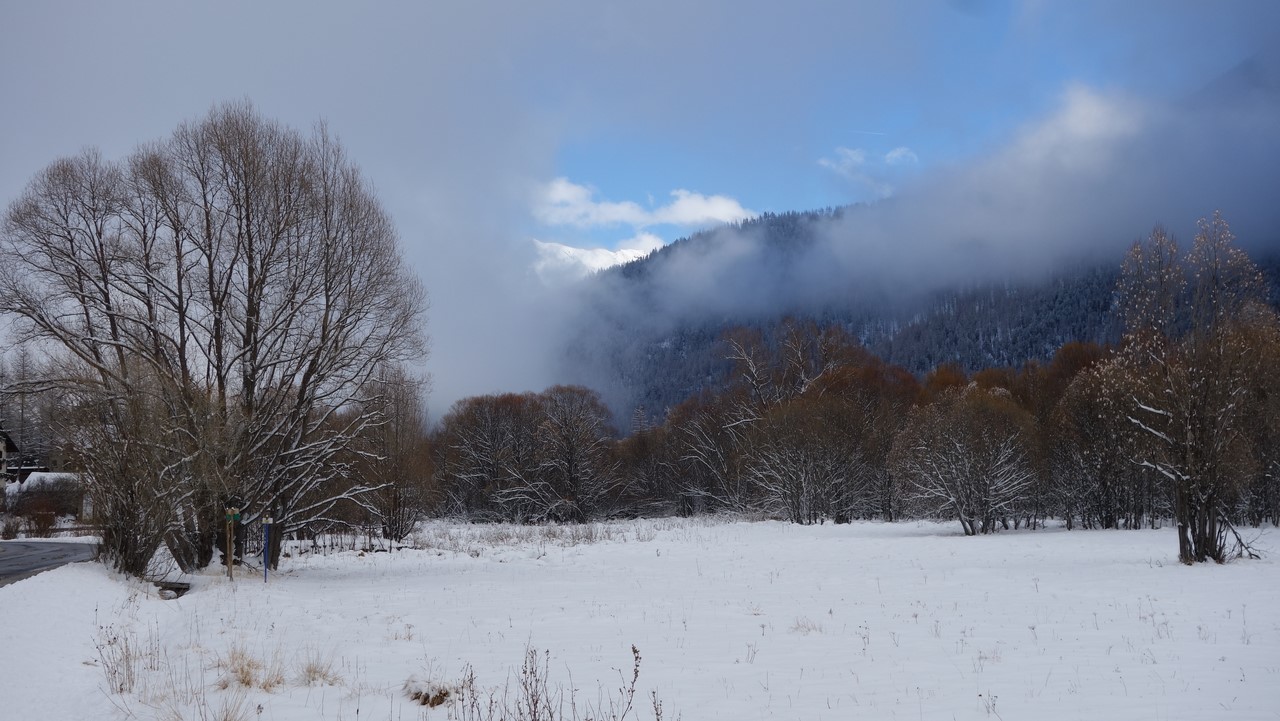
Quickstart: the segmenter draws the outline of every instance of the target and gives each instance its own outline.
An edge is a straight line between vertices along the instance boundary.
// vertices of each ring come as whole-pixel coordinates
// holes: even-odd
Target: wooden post
[[[227,526],[226,533],[226,558],[228,579],[233,581],[234,556],[233,555],[234,543],[235,523],[239,521],[240,517],[240,508],[228,507],[225,509]]]

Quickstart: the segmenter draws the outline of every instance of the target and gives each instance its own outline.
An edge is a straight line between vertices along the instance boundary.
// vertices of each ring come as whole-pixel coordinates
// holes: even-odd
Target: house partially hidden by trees
[[[6,431],[0,430],[0,478],[7,482],[11,480],[9,465],[11,461],[16,460],[19,449]]]
[[[54,517],[74,516],[81,519],[86,514],[84,485],[79,474],[62,472],[32,472],[21,482],[15,481],[5,484],[5,508],[11,514],[27,517],[40,514],[50,514]]]
[[[47,526],[50,530],[58,517],[72,516],[83,518],[87,515],[86,498],[83,482],[79,474],[66,472],[51,472],[48,467],[20,455],[20,448],[5,431],[0,430],[0,476],[3,480],[3,492],[0,496],[0,512],[27,519],[31,530],[35,531]]]

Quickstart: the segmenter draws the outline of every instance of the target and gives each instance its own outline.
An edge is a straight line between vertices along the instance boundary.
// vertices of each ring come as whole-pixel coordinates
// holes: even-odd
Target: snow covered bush
[[[891,461],[895,476],[904,486],[904,506],[921,517],[959,520],[966,535],[986,534],[1007,525],[1014,516],[1027,513],[1024,501],[1035,476],[1027,448],[1032,441],[1030,416],[999,389],[985,390],[972,383],[965,387],[946,391],[936,402],[916,409],[906,428],[897,437]]]

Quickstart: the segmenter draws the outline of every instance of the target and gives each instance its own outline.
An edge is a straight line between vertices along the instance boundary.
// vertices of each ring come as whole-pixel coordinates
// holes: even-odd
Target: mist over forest
[[[565,377],[601,391],[625,433],[638,407],[651,422],[660,422],[668,410],[703,388],[715,388],[728,380],[730,365],[722,336],[727,330],[743,326],[766,330],[788,319],[840,326],[878,356],[921,377],[943,363],[954,363],[967,371],[1048,361],[1061,346],[1072,341],[1116,344],[1123,329],[1114,304],[1122,252],[1100,253],[1025,272],[993,269],[970,276],[905,277],[894,286],[869,268],[850,267],[841,278],[831,251],[833,234],[854,224],[848,217],[867,211],[865,206],[764,216],[683,239],[640,260],[597,273],[579,288],[586,298],[568,324],[578,332],[565,343],[562,360]],[[1280,278],[1280,257],[1260,242],[1253,245],[1268,254],[1258,260],[1274,291]]]

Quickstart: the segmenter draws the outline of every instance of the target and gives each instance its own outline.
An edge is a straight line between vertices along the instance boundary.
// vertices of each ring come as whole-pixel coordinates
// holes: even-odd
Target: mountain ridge
[[[564,360],[572,376],[599,390],[620,421],[641,415],[660,422],[669,409],[694,394],[722,383],[729,369],[720,340],[725,331],[738,326],[764,330],[787,318],[840,327],[882,359],[920,376],[942,363],[954,363],[968,371],[1048,360],[1059,347],[1074,340],[1106,344],[1118,342],[1121,330],[1113,299],[1123,249],[1105,258],[1082,258],[1046,271],[1041,269],[958,282],[923,275],[915,287],[870,268],[834,266],[823,270],[849,273],[843,282],[830,282],[831,272],[821,273],[841,219],[866,207],[849,207],[771,214],[691,235],[629,263],[601,271],[589,278],[590,307],[576,321],[576,332],[565,346]],[[1280,279],[1280,258],[1255,259],[1271,281],[1273,305]]]

